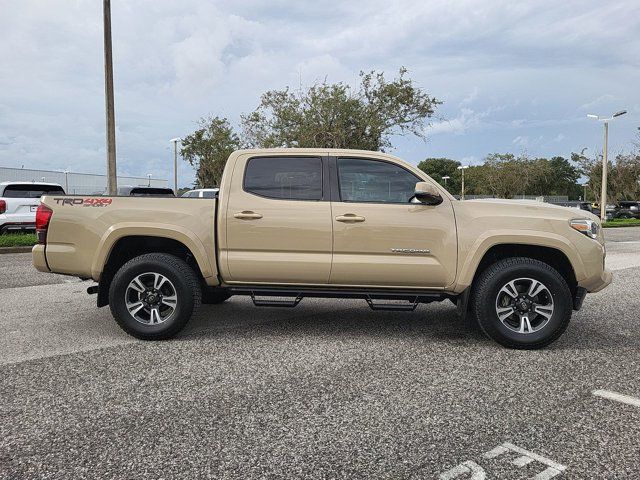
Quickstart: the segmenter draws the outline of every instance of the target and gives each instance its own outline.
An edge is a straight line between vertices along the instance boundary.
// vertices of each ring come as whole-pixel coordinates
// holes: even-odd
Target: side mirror
[[[428,182],[417,182],[415,189],[415,198],[421,203],[428,205],[438,205],[442,203],[443,199],[438,190],[435,186]]]

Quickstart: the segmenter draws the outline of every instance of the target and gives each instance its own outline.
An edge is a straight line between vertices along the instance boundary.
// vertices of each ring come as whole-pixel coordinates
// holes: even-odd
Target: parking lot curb
[[[19,253],[28,253],[32,251],[33,246],[17,246],[15,247],[0,247],[0,254]]]

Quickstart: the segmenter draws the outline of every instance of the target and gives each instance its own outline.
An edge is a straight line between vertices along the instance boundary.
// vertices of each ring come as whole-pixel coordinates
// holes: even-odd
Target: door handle
[[[253,212],[254,211],[244,211],[233,214],[234,218],[246,220],[260,219],[262,216],[261,214]]]
[[[346,214],[335,217],[336,221],[347,223],[365,222],[365,217],[356,215],[354,214]]]

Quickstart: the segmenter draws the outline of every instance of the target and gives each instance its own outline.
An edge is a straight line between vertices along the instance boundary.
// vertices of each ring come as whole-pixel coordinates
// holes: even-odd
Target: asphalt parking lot
[[[372,312],[363,301],[306,299],[295,309],[257,309],[246,298],[233,298],[220,306],[203,306],[184,334],[174,341],[151,343],[128,338],[112,320],[108,308],[96,309],[95,298],[84,293],[88,283],[32,271],[29,254],[0,254],[0,474],[0,479],[47,478],[295,478],[590,479],[637,478],[640,471],[640,348],[640,228],[606,230],[609,267],[615,270],[614,283],[601,293],[589,295],[564,336],[547,350],[529,352],[505,350],[461,323],[449,301],[421,306],[414,312]]]

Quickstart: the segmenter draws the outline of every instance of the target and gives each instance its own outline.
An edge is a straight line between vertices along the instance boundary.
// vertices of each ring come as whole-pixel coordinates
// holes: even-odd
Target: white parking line
[[[640,407],[640,398],[638,398],[606,390],[596,390],[592,391],[593,395],[623,403],[634,406]]]
[[[534,480],[548,480],[561,475],[567,470],[567,467],[552,460],[530,451],[526,450],[511,443],[506,442],[482,454],[482,458],[490,460],[500,457],[508,461],[511,459],[510,463],[517,467],[524,467],[535,461],[547,467],[532,478]],[[439,480],[453,480],[462,477],[473,480],[485,480],[488,478],[484,468],[480,465],[472,460],[467,460],[462,463],[440,474]],[[513,454],[517,454],[517,458],[513,458]]]

